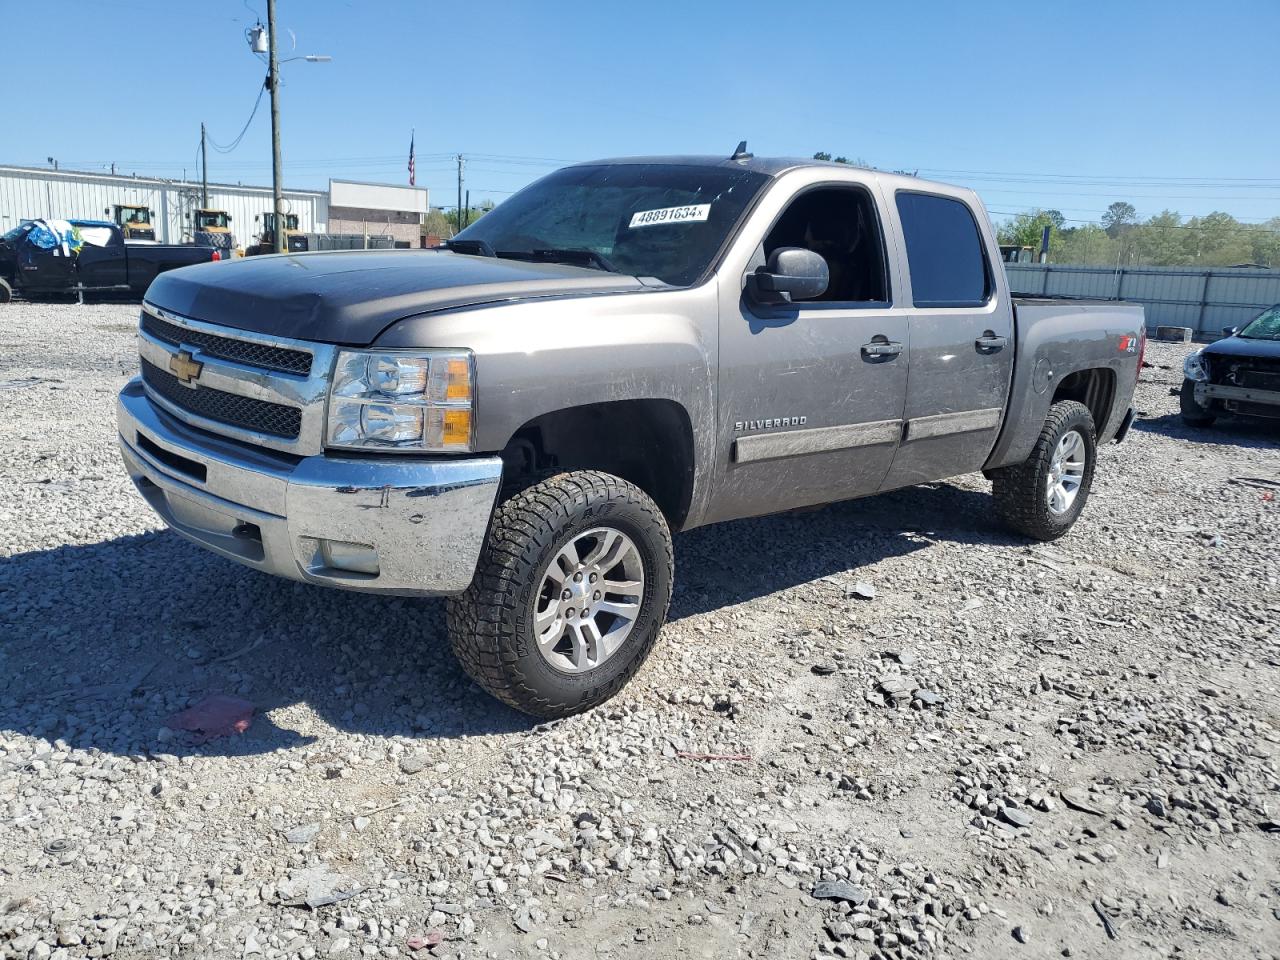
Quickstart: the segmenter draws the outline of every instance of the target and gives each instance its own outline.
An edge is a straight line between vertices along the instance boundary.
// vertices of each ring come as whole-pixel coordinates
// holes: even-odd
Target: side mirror
[[[775,305],[816,298],[827,290],[829,283],[829,270],[825,259],[811,250],[797,247],[783,247],[777,249],[769,256],[767,265],[748,275],[746,287],[748,295],[757,303]]]
[[[1232,337],[1238,333],[1239,328],[1235,326],[1230,327],[1223,327],[1223,333],[1224,337]]]
[[[228,214],[226,219],[228,223],[232,222],[232,216]]]

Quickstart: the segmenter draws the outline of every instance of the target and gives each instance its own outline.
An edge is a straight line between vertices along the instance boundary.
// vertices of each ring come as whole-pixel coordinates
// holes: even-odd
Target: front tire
[[[1054,540],[1066,534],[1077,520],[1087,501],[1093,478],[1096,459],[1096,429],[1089,409],[1077,401],[1059,401],[1052,405],[1045,423],[1030,456],[1023,463],[992,471],[993,493],[1002,520],[1015,531],[1041,541]]]
[[[1216,416],[1211,407],[1207,408],[1199,404],[1195,397],[1195,382],[1189,379],[1184,379],[1179,394],[1181,418],[1186,426],[1197,427],[1209,427],[1216,421]]]
[[[659,508],[641,489],[613,475],[592,471],[577,471],[549,477],[501,504],[496,511],[470,588],[448,602],[448,627],[453,650],[466,672],[489,693],[520,711],[542,718],[559,718],[590,709],[618,693],[645,661],[665,620],[671,594],[674,564],[670,532]]]
[[[11,301],[12,297],[12,289],[8,282],[2,278],[0,278],[0,303],[7,303]]]

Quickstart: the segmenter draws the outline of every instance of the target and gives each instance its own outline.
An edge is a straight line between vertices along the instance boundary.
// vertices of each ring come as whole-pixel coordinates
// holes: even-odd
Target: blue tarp
[[[27,241],[38,248],[46,250],[59,250],[63,256],[72,256],[78,254],[83,242],[76,227],[66,220],[51,220],[39,219],[34,221],[32,227],[27,236]]]

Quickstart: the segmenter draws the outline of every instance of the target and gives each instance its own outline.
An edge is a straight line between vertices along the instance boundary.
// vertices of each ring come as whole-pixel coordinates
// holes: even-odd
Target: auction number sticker
[[[632,217],[629,226],[635,228],[663,224],[695,222],[702,222],[708,220],[711,204],[697,204],[656,209],[636,212]]]

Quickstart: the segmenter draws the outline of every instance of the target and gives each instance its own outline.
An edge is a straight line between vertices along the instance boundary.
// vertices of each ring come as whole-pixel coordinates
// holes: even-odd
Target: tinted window
[[[802,247],[818,253],[827,263],[830,277],[827,291],[815,301],[851,303],[885,303],[889,298],[885,275],[885,256],[876,211],[870,195],[862,188],[841,188],[812,189],[795,199],[775,224],[763,243],[766,258],[781,247]]]
[[[990,291],[990,279],[979,231],[968,206],[954,199],[918,193],[899,192],[896,199],[906,241],[914,304],[918,306],[980,306],[987,301]]]
[[[499,256],[517,259],[551,259],[555,250],[596,252],[621,273],[657,278],[674,285],[689,286],[705,272],[768,176],[734,167],[646,163],[571,166],[548,176],[512,196],[458,235],[457,241],[484,240]]]

